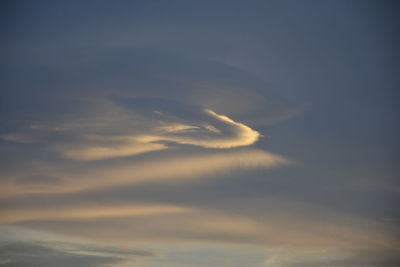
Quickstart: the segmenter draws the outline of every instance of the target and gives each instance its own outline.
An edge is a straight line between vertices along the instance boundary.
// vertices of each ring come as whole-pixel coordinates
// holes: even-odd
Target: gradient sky
[[[400,216],[398,205],[400,200],[398,103],[400,79],[399,28],[399,7],[397,1],[328,1],[44,1],[2,1],[0,19],[1,42],[0,203],[0,266],[81,267],[199,267],[393,267],[400,266]]]

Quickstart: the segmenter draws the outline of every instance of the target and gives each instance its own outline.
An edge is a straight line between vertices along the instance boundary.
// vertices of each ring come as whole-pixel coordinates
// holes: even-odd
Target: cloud
[[[338,251],[334,252],[330,251],[318,250],[308,252],[292,250],[288,250],[275,253],[269,250],[270,256],[265,262],[265,266],[294,267],[300,267],[304,266],[313,267],[377,267],[375,266],[389,267],[400,266],[400,259],[397,251],[381,249],[379,250],[361,249],[358,251]]]
[[[167,146],[163,144],[151,143],[143,143],[132,141],[130,142],[128,141],[121,144],[114,146],[84,146],[73,149],[61,149],[60,152],[63,157],[70,159],[86,161],[98,160],[105,159],[128,156],[136,155],[148,152],[160,150],[167,149]]]
[[[253,216],[246,215],[239,211],[231,212],[221,209],[209,209],[193,208],[191,212],[170,214],[156,214],[152,216],[101,218],[97,220],[82,220],[74,222],[50,220],[23,222],[19,224],[30,228],[56,232],[68,235],[75,235],[88,238],[95,238],[102,242],[121,243],[140,242],[179,244],[202,244],[251,245],[265,250],[268,264],[272,266],[291,266],[290,264],[311,262],[318,263],[337,263],[344,260],[362,263],[387,262],[393,262],[398,254],[399,243],[393,235],[387,232],[385,225],[376,223],[358,218],[342,218],[342,222],[336,217],[325,221],[316,217],[312,211],[270,209],[267,205],[264,209],[264,219],[259,215],[260,207],[255,208]],[[235,206],[236,201],[229,204]],[[322,213],[319,217],[326,215]]]
[[[152,151],[167,149],[167,145],[159,142],[171,142],[181,144],[200,146],[206,148],[228,148],[253,145],[258,139],[260,134],[244,124],[236,122],[226,116],[220,115],[211,110],[202,111],[207,115],[208,122],[193,126],[194,125],[177,124],[166,120],[161,127],[148,129],[148,133],[138,135],[126,136],[118,136],[108,137],[96,136],[97,140],[104,143],[114,141],[114,143],[107,146],[92,146],[82,145],[76,148],[70,146],[59,151],[64,157],[79,160],[95,160],[119,157],[135,155]],[[158,132],[158,135],[154,135],[153,132]],[[195,121],[191,123],[199,123]]]
[[[0,253],[1,257],[0,266],[15,267],[31,267],[35,266],[39,267],[50,267],[55,266],[68,267],[72,266],[81,267],[91,267],[108,265],[109,264],[123,262],[124,259],[110,256],[86,255],[62,251],[53,248],[35,244],[19,243],[13,243],[0,246]]]
[[[0,234],[1,238],[0,245],[0,266],[19,266],[24,267],[33,266],[44,267],[59,266],[66,267],[75,266],[79,267],[112,266],[123,263],[131,263],[139,258],[155,257],[156,256],[152,251],[105,245],[101,243],[87,240],[68,237],[60,235],[50,234],[17,227],[0,227]]]
[[[5,208],[0,211],[0,224],[6,224],[24,221],[45,220],[65,220],[69,221],[80,220],[90,220],[104,218],[122,217],[143,216],[162,214],[173,214],[185,212],[189,212],[191,210],[182,206],[159,204],[160,205],[151,204],[131,205],[133,204],[105,205],[89,205],[81,204],[77,206],[61,206],[44,208],[44,207],[31,208],[27,210]]]
[[[28,138],[22,135],[14,134],[6,134],[4,135],[0,135],[0,140],[8,141],[12,142],[23,143],[31,143],[35,141],[29,139],[29,136]]]
[[[272,168],[284,165],[290,164],[289,160],[283,157],[262,150],[254,149],[237,149],[235,150],[220,150],[216,151],[174,156],[168,155],[159,159],[149,159],[135,160],[129,159],[119,162],[111,162],[107,164],[77,167],[72,170],[64,169],[45,169],[41,176],[58,177],[62,182],[38,185],[34,184],[18,183],[19,178],[12,180],[7,180],[2,182],[2,196],[6,197],[30,194],[58,194],[103,189],[128,185],[144,184],[148,183],[161,182],[187,181],[199,179],[206,179],[217,174],[221,174],[244,169],[265,168]]]
[[[23,203],[14,202],[14,209],[8,216],[14,219],[7,222],[30,228],[62,234],[70,237],[77,236],[81,238],[94,239],[101,243],[120,244],[162,243],[182,245],[202,244],[206,246],[212,245],[237,246],[245,246],[250,245],[265,251],[266,266],[290,267],[301,266],[333,266],[337,267],[386,266],[396,265],[399,243],[396,237],[398,232],[384,224],[355,216],[337,213],[315,205],[290,202],[279,199],[226,199],[214,202],[212,206],[195,204],[183,207],[164,204],[128,204],[129,200],[111,205],[106,205],[107,201],[96,204],[84,201],[62,204],[55,198],[54,204],[50,203],[45,205],[40,201],[28,207]],[[19,235],[24,238],[29,238],[30,234],[22,231]],[[44,240],[55,241],[45,235],[41,235]],[[101,250],[94,245],[94,250]],[[91,249],[84,249],[86,254]]]
[[[144,135],[137,138],[137,140],[147,143],[165,141],[173,142],[181,144],[187,144],[209,148],[228,148],[253,145],[258,139],[260,134],[244,124],[236,122],[226,116],[218,114],[211,110],[207,109],[203,112],[210,117],[213,125],[208,124],[202,127],[210,132],[207,134],[214,134],[215,136],[206,135],[203,137],[196,134],[199,127],[187,126],[183,129],[192,129],[191,133],[196,133],[192,136],[166,135]],[[175,133],[181,131],[182,126],[178,127],[179,131],[176,130],[178,126],[172,125],[167,128],[167,133],[171,132]],[[173,131],[170,131],[172,127]]]
[[[197,146],[205,148],[215,148],[222,149],[245,146],[249,146],[258,141],[261,134],[244,124],[237,122],[226,116],[219,114],[209,109],[203,109],[193,105],[183,104],[164,99],[144,97],[124,98],[120,97],[113,101],[104,99],[95,102],[99,107],[85,115],[69,120],[61,118],[56,122],[44,124],[30,125],[20,132],[2,135],[0,138],[6,141],[21,143],[34,143],[41,144],[58,153],[64,158],[82,161],[89,161],[131,156],[166,149],[172,147],[176,144]]]
[[[92,220],[81,219],[74,221],[51,220],[47,218],[18,223],[26,227],[65,234],[97,239],[102,242],[119,243],[140,242],[155,244],[162,243],[182,245],[202,244],[206,245],[245,246],[250,245],[265,251],[266,266],[292,267],[297,266],[386,266],[395,265],[398,261],[399,243],[396,239],[396,233],[384,224],[354,216],[331,213],[318,209],[311,205],[306,207],[293,203],[289,206],[285,203],[276,202],[272,199],[260,202],[244,203],[238,200],[229,200],[222,206],[218,202],[211,208],[192,207],[190,212],[166,213],[161,213],[150,216],[130,216],[103,218]]]
[[[194,208],[190,212],[166,213],[153,214],[152,216],[127,216],[104,218],[99,218],[95,220],[89,220],[83,219],[74,221],[43,219],[45,220],[20,221],[18,225],[38,230],[49,231],[65,235],[78,236],[98,240],[102,242],[120,243],[141,242],[187,242],[192,243],[192,242],[244,244],[252,242],[259,239],[259,235],[263,233],[264,225],[250,218],[238,215],[227,215],[222,213]]]

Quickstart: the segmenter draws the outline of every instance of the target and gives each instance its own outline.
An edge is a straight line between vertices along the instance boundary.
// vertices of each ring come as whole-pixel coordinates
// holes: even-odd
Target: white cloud
[[[192,129],[194,134],[192,135],[154,135],[150,134],[146,135],[142,135],[137,138],[138,141],[147,143],[164,141],[175,142],[181,144],[186,144],[204,147],[207,148],[228,148],[253,145],[259,138],[260,134],[244,124],[235,121],[226,116],[218,114],[211,110],[207,109],[203,111],[210,119],[210,121],[215,125],[206,125],[202,128],[208,131],[207,135],[202,135],[193,130],[196,128],[187,126],[183,128],[181,127],[178,129]],[[177,132],[176,130],[171,132]],[[168,133],[172,131],[167,131]]]

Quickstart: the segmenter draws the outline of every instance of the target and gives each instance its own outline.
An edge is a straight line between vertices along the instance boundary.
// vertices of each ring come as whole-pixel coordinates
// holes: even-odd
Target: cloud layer
[[[53,144],[49,143],[51,149],[68,159],[87,161],[121,157],[136,155],[148,152],[166,149],[176,144],[191,145],[207,148],[216,148],[221,149],[253,145],[260,137],[259,133],[242,123],[236,122],[232,119],[208,109],[202,110],[194,106],[182,105],[178,103],[172,105],[169,101],[161,99],[148,99],[149,104],[147,106],[140,102],[146,103],[147,98],[132,99],[123,99],[130,104],[128,109],[114,103],[108,103],[109,111],[101,111],[95,116],[91,115],[82,120],[59,121],[55,125],[29,126],[25,132],[4,134],[0,137],[6,141],[24,143],[41,143],[49,141],[49,137],[53,136]],[[128,135],[119,135],[107,133],[111,127],[121,127]],[[104,117],[110,113],[115,114],[107,120],[95,123],[97,117]],[[140,128],[135,127],[140,113],[142,117]],[[155,104],[167,106],[163,109],[153,107]],[[71,136],[64,141],[62,136]],[[118,118],[121,113],[124,119]],[[179,114],[182,110],[186,113]]]
[[[0,266],[55,266],[76,266],[80,267],[109,266],[113,266],[126,263],[131,264],[137,259],[149,257],[155,257],[155,253],[147,250],[131,249],[101,244],[91,241],[82,239],[66,237],[61,235],[49,234],[45,232],[39,232],[17,227],[0,227],[0,236],[2,239],[0,242],[0,256],[1,254]]]
[[[57,177],[57,183],[34,184],[30,183],[20,183],[17,177],[8,181],[4,181],[2,184],[3,197],[30,194],[59,194],[110,188],[129,185],[134,185],[158,182],[164,183],[178,181],[182,182],[200,179],[202,180],[213,177],[217,174],[222,174],[245,169],[262,168],[270,168],[290,164],[290,161],[280,156],[265,151],[254,149],[239,149],[241,150],[210,152],[205,153],[163,157],[159,159],[133,161],[131,160],[120,162],[105,164],[101,166],[84,166],[70,170],[55,169],[43,171],[37,174],[41,176]]]

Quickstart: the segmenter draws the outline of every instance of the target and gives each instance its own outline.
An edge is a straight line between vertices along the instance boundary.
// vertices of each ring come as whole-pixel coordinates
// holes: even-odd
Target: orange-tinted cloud
[[[15,209],[7,208],[0,210],[0,224],[6,224],[24,221],[51,220],[59,221],[86,220],[105,218],[144,216],[166,214],[173,214],[185,212],[189,212],[191,210],[182,206],[159,204],[138,204],[134,205],[130,204],[106,205],[82,204],[81,205],[56,207],[51,208],[47,207],[48,208],[39,207],[27,209]]]
[[[71,170],[48,170],[40,175],[60,178],[60,182],[49,184],[44,183],[39,185],[23,184],[9,180],[3,182],[4,193],[3,197],[27,194],[50,194],[69,193],[90,190],[103,189],[127,185],[133,185],[154,182],[189,181],[195,179],[206,179],[214,175],[243,169],[266,168],[272,168],[291,163],[290,161],[281,156],[257,149],[240,149],[238,150],[232,150],[181,156],[174,156],[151,160],[133,161],[129,161],[120,163],[106,164],[99,166],[85,166]]]

